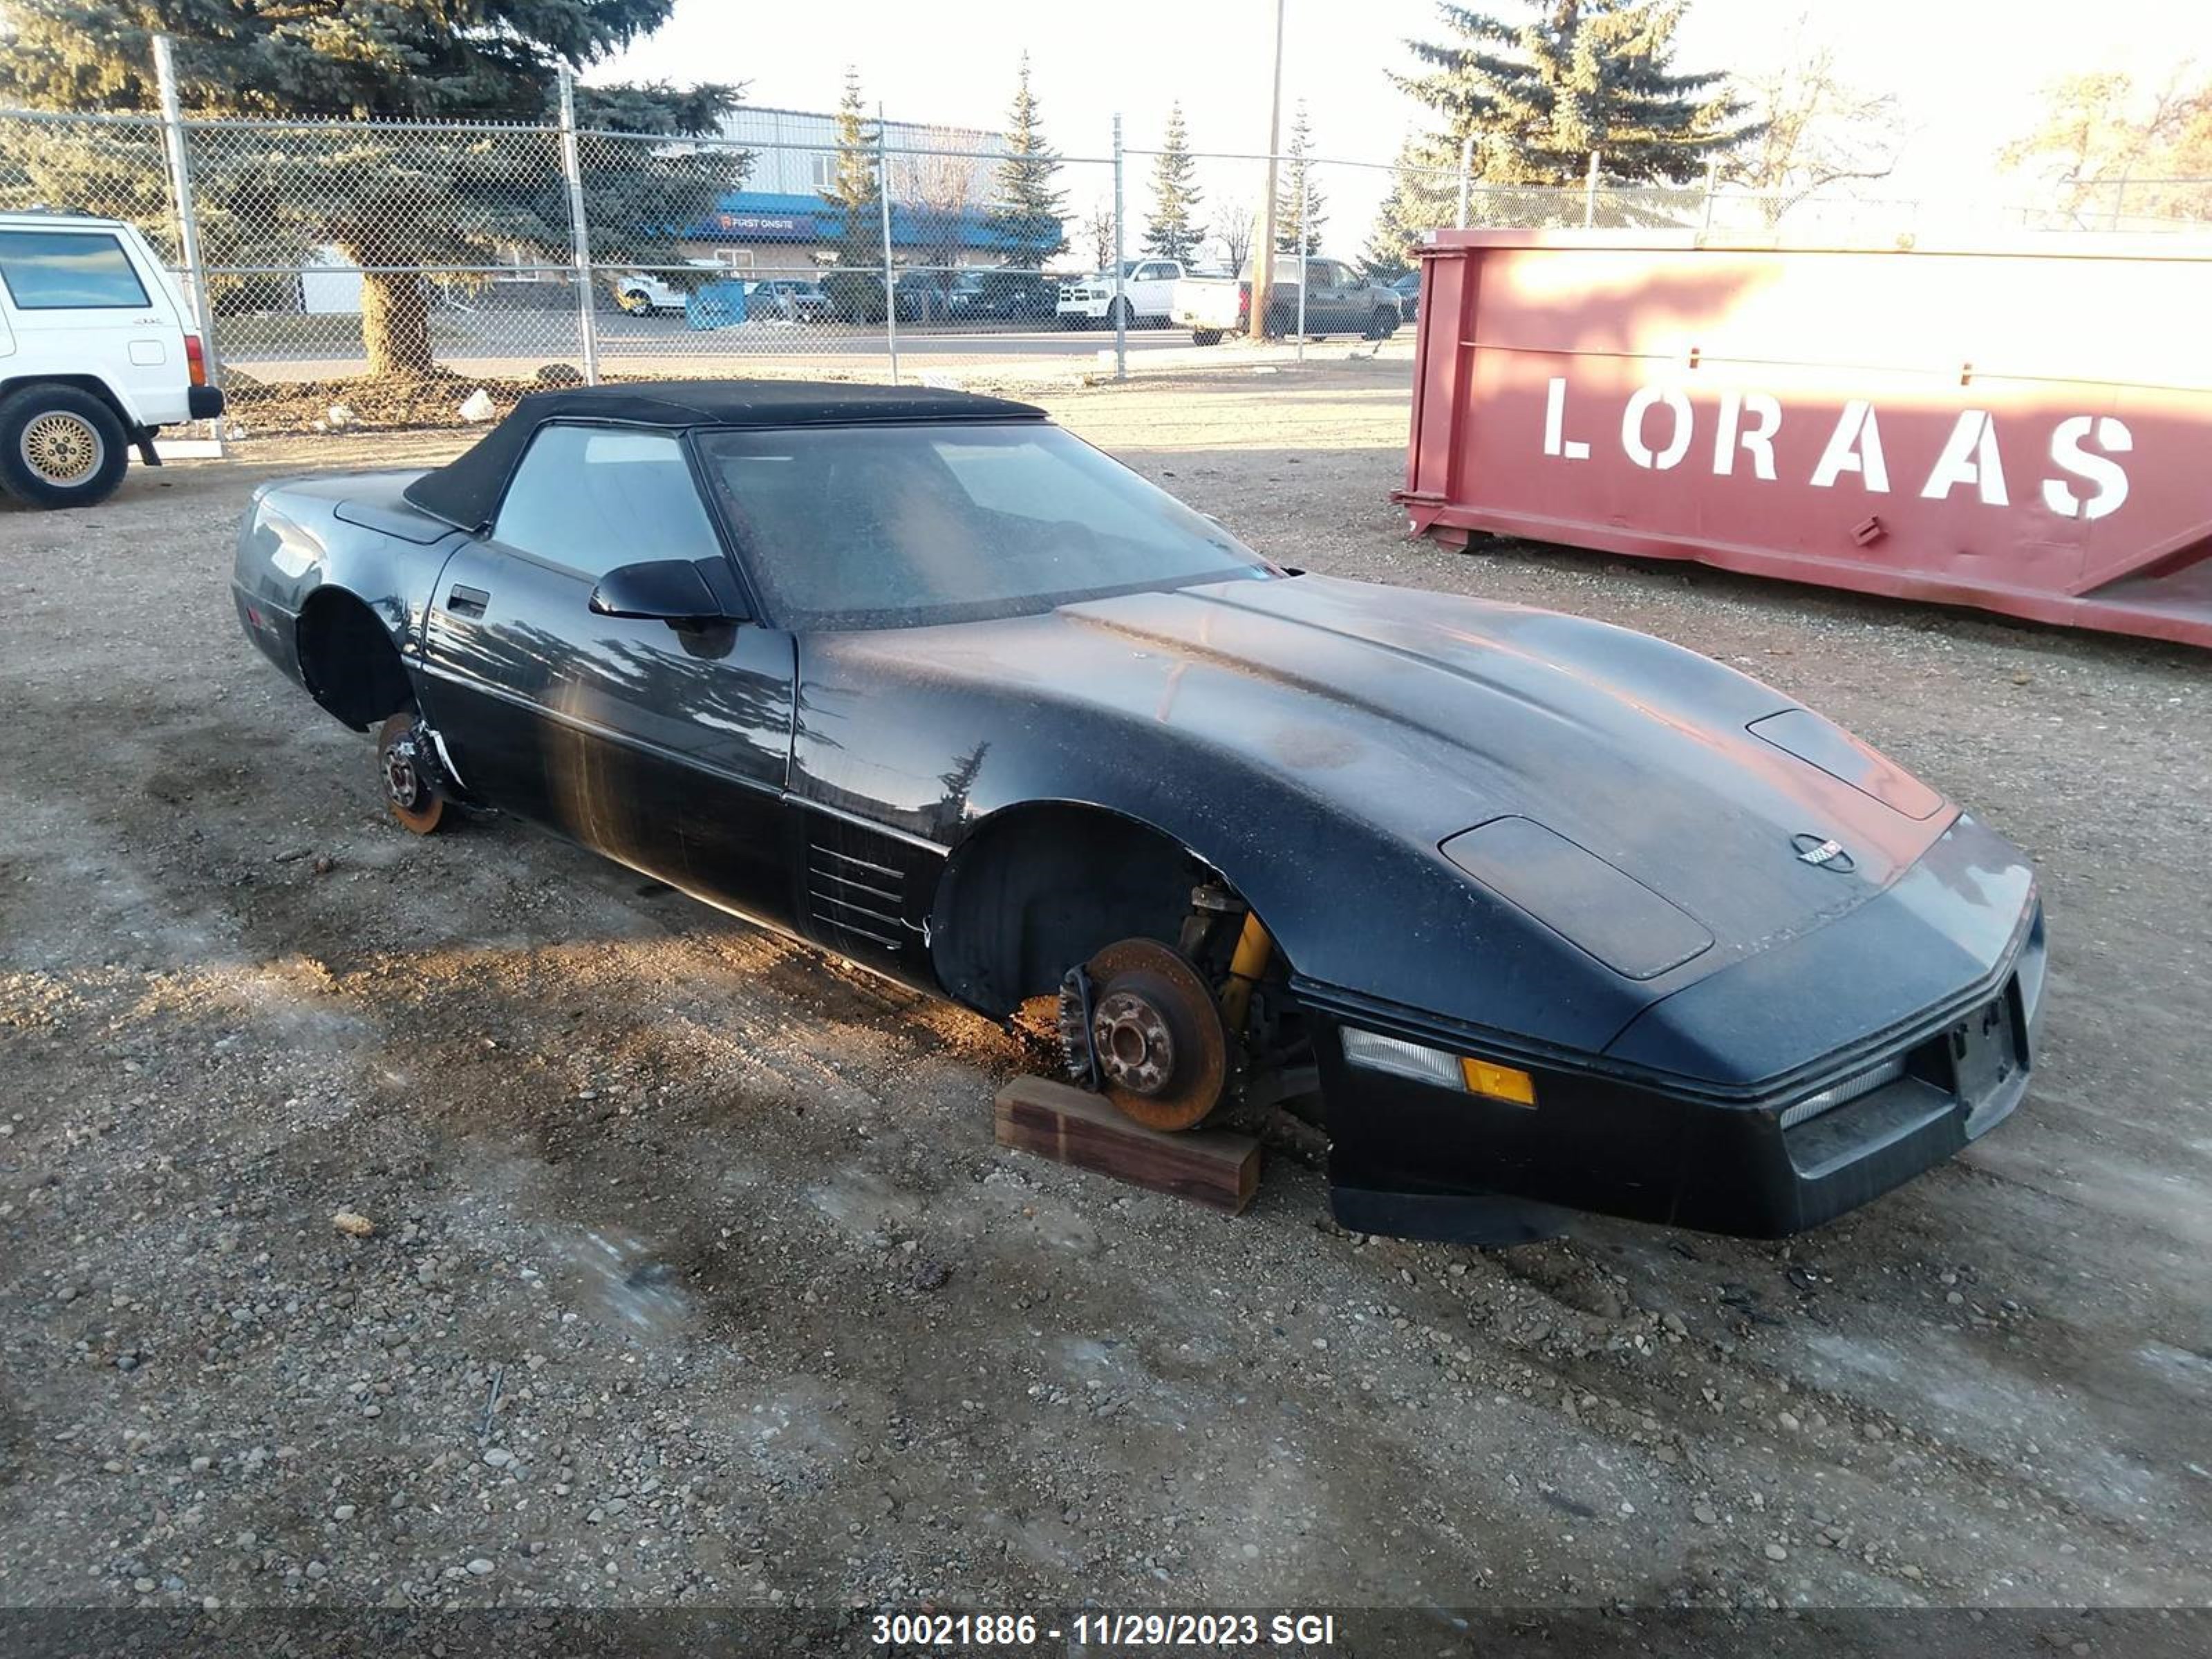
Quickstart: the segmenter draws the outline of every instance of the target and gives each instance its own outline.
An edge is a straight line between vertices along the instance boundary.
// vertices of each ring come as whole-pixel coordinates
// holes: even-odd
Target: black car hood
[[[1663,641],[1582,618],[1469,599],[1304,575],[1106,598],[1006,620],[810,637],[803,643],[794,782],[799,792],[957,847],[1001,811],[1042,800],[1085,801],[1153,824],[1221,869],[1258,908],[1302,978],[1583,1051],[1596,1051],[1650,1005],[1740,961],[1823,928],[1884,894],[1957,817],[1948,803],[1813,715],[1784,732],[1796,754],[1749,729],[1795,703],[1745,675]],[[1819,866],[1799,856],[1832,840],[1842,855]]]
[[[1512,815],[1538,822],[1684,909],[1725,942],[1753,946],[1835,914],[1888,884],[1933,842],[1950,817],[1930,791],[1910,815],[1753,733],[1752,723],[1795,706],[1790,699],[1722,665],[1647,636],[1566,615],[1389,586],[1309,577],[1144,594],[1067,607],[1064,622],[1257,681],[1272,691],[1273,716],[1243,738],[1276,765],[1320,777],[1356,770],[1402,799],[1367,803],[1434,844],[1472,826]],[[1848,872],[1807,864],[1794,837],[1841,844]],[[1194,696],[1160,711],[1164,720],[1212,723]]]
[[[1151,717],[1245,754],[1433,848],[1474,826],[1516,817],[1542,826],[1686,913],[1731,955],[1765,947],[1844,914],[1891,884],[1938,836],[1953,813],[1931,790],[1904,811],[1753,733],[1752,723],[1795,706],[1789,698],[1733,670],[1649,636],[1558,613],[1394,587],[1307,576],[1127,596],[1066,607],[1041,626],[1068,635],[1048,647],[1073,665],[1099,650],[1170,659],[1180,670]],[[1125,685],[1154,678],[1103,671],[1072,681],[1103,702],[1126,702]],[[1807,863],[1800,852],[1834,840],[1843,868]]]

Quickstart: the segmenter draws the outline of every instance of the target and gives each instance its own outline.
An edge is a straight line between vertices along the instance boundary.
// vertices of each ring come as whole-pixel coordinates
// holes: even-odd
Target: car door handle
[[[462,617],[482,617],[485,613],[490,595],[488,591],[456,584],[449,592],[447,607],[452,613]]]

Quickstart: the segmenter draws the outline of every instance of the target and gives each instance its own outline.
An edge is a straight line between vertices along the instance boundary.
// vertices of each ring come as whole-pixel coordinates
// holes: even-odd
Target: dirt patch
[[[468,441],[457,431],[249,445],[252,462],[136,471],[115,501],[81,515],[0,514],[0,1601],[227,1606],[964,1602],[1966,1604],[2205,1601],[2212,1354],[2203,1258],[2212,1206],[2212,1003],[2203,882],[2212,699],[2201,656],[1586,556],[1509,550],[1468,558],[1407,542],[1387,495],[1401,466],[1406,370],[1389,363],[1045,394],[1060,416],[1284,561],[1322,571],[1553,605],[1661,633],[1754,672],[1845,721],[1984,815],[2039,860],[2054,943],[2045,1066],[2021,1113],[1951,1167],[1788,1247],[1589,1221],[1563,1243],[1498,1253],[1359,1239],[1327,1224],[1316,1171],[1284,1156],[1236,1222],[996,1149],[989,1095],[1030,1055],[1000,1030],[738,925],[506,821],[417,841],[380,811],[366,743],[319,716],[240,639],[224,583],[249,488],[281,469],[426,463]]]
[[[346,430],[369,432],[418,428],[453,429],[468,424],[459,409],[476,391],[483,391],[502,414],[527,393],[581,383],[581,374],[554,365],[531,380],[483,379],[448,373],[404,377],[364,377],[265,383],[237,371],[225,380],[228,424],[245,440]]]

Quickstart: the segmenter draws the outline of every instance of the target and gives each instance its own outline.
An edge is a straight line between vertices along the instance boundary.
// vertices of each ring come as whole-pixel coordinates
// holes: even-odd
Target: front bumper
[[[1744,1237],[1783,1237],[1834,1219],[1946,1160],[2008,1116],[2027,1092],[2034,1063],[2047,961],[2041,907],[2031,890],[2009,938],[1985,974],[1898,1024],[1759,1090],[1716,1088],[1600,1056],[1548,1056],[1499,1044],[1497,1036],[1307,985],[1298,997],[1313,1034],[1331,1139],[1332,1205],[1340,1221],[1358,1231],[1500,1243],[1498,1197]],[[1523,1068],[1535,1079],[1533,1108],[1349,1064],[1341,1035],[1347,1025]]]

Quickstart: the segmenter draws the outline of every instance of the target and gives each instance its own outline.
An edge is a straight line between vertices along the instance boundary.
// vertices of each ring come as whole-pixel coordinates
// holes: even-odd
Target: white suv
[[[119,485],[133,446],[148,465],[159,465],[153,439],[161,426],[221,415],[223,393],[208,384],[204,346],[191,317],[140,231],[123,222],[40,212],[0,214],[0,493],[40,507],[84,507],[103,501]]]

